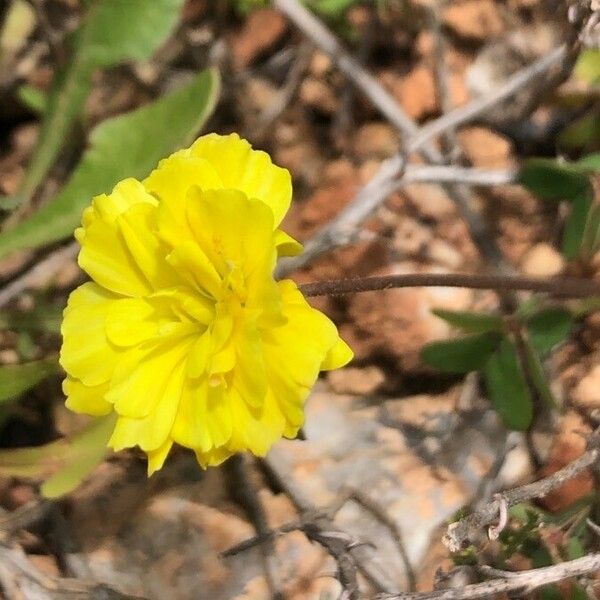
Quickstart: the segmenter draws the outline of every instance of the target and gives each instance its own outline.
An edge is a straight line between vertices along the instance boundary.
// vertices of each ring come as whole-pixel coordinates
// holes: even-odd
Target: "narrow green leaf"
[[[114,428],[116,416],[112,412],[110,415],[93,419],[86,427],[69,439],[63,438],[42,446],[4,450],[0,451],[0,475],[6,477],[19,477],[36,480],[47,479],[41,488],[42,495],[47,498],[56,498],[73,490],[106,456],[110,451],[107,447],[107,443]]]
[[[59,470],[46,480],[41,489],[42,496],[49,498],[56,498],[68,493],[77,487],[83,480],[97,465],[101,463],[110,451],[107,445],[115,425],[116,418],[113,413],[105,417],[96,418],[84,429],[69,441],[63,456],[63,463]]]
[[[57,241],[70,236],[79,224],[82,212],[94,196],[111,190],[116,183],[127,177],[142,178],[148,174],[158,161],[180,147],[190,143],[214,109],[219,91],[219,76],[216,70],[206,70],[185,86],[153,102],[134,111],[103,122],[91,133],[90,146],[70,179],[55,199],[14,229],[0,236],[0,257],[20,249]]]
[[[136,60],[148,58],[163,42],[176,23],[183,0],[94,0],[89,7],[80,27],[71,38],[72,54],[70,62],[55,75],[49,96],[39,138],[21,185],[16,195],[23,202],[27,202],[52,165],[74,122],[81,113],[90,90],[92,74],[96,68],[113,66],[124,60]]]
[[[453,311],[441,309],[433,309],[432,313],[443,319],[451,325],[458,328],[467,333],[502,332],[503,328],[503,320],[501,316],[488,314],[462,311]]]
[[[519,174],[519,182],[533,193],[543,199],[550,200],[572,200],[584,194],[591,195],[592,189],[588,176],[570,165],[562,164],[554,160],[539,158],[534,158],[524,161]]]
[[[593,153],[583,157],[574,163],[577,169],[583,172],[588,172],[592,173],[600,171],[600,153]]]
[[[574,319],[578,319],[587,315],[595,312],[600,311],[600,296],[593,296],[595,297],[586,298],[576,302],[572,305],[573,315]]]
[[[18,365],[9,365],[0,367],[0,402],[6,401],[16,397],[30,389],[49,376],[58,371],[58,364],[56,359],[46,359]]]
[[[53,472],[61,465],[67,445],[65,440],[61,439],[42,446],[12,449],[4,450],[0,450],[0,476],[7,477],[19,477],[31,479],[42,479],[49,476]]]
[[[578,254],[580,250],[587,221],[589,212],[593,202],[593,196],[586,192],[575,197],[572,203],[570,214],[566,222],[562,241],[561,250],[564,256],[569,259],[574,259]]]
[[[600,116],[595,106],[592,110],[575,120],[562,131],[557,138],[557,144],[559,148],[571,150],[583,149],[594,146],[600,138]]]
[[[317,2],[313,2],[313,6],[315,10],[324,15],[332,17],[338,17],[344,14],[346,10],[360,1],[361,0],[318,0]]]
[[[499,344],[501,337],[498,333],[493,332],[481,333],[453,340],[434,342],[425,346],[421,352],[421,358],[427,364],[443,372],[464,373],[481,369]]]
[[[531,381],[539,395],[551,408],[558,410],[560,406],[549,385],[546,374],[544,370],[542,361],[537,351],[534,347],[530,340],[524,340],[527,363],[527,368]]]
[[[600,50],[595,48],[590,48],[582,50],[577,60],[574,71],[575,75],[589,84],[593,85],[600,82]]]
[[[542,355],[548,353],[558,344],[564,341],[569,334],[574,323],[574,317],[571,311],[563,307],[554,307],[541,310],[528,320],[527,325],[530,340],[535,350]]]
[[[520,366],[516,349],[512,341],[504,337],[497,349],[489,359],[483,370],[484,377],[490,400],[492,404],[508,428],[518,430],[524,430],[528,428],[531,422],[533,414],[532,399],[524,375]]]
[[[22,84],[17,91],[17,96],[22,103],[33,112],[39,115],[43,115],[46,112],[48,100],[47,95],[41,90],[29,84]]]

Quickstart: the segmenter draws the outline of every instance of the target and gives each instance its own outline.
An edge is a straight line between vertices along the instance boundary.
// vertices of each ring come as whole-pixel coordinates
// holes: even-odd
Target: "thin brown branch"
[[[569,578],[582,576],[597,571],[600,567],[600,553],[596,553],[581,558],[542,568],[510,573],[506,572],[504,577],[462,587],[429,592],[380,595],[378,600],[474,600],[494,597],[499,594],[526,594],[542,586],[562,581]]]
[[[352,500],[369,512],[382,524],[388,528],[397,547],[405,569],[408,582],[408,590],[412,591],[416,589],[416,576],[403,540],[403,536],[398,525],[378,503],[371,497],[359,490],[355,489],[350,489],[346,496],[347,500]]]
[[[598,462],[600,455],[600,427],[590,437],[588,444],[589,449],[580,457],[552,475],[535,482],[503,492],[496,499],[464,518],[454,523],[450,524],[443,539],[444,544],[453,552],[458,551],[477,535],[481,529],[497,521],[503,504],[509,507],[533,499],[542,498],[550,492],[578,475]]]
[[[260,547],[267,581],[270,588],[273,600],[284,600],[284,595],[281,589],[281,583],[278,575],[280,571],[271,535],[264,508],[257,491],[248,473],[244,455],[236,455],[225,463],[225,470],[229,477],[231,493],[238,504],[242,507],[253,524],[258,535],[262,541]]]
[[[299,289],[305,296],[342,295],[348,294],[407,287],[455,287],[477,289],[488,289],[500,291],[517,290],[546,293],[559,297],[572,297],[576,298],[600,295],[600,282],[585,279],[565,278],[545,279],[528,277],[487,274],[447,273],[409,273],[395,275],[324,281],[300,285]]]
[[[345,532],[335,525],[329,515],[317,509],[296,484],[288,473],[282,458],[274,448],[262,462],[271,479],[283,490],[301,514],[299,527],[308,539],[321,545],[335,560],[338,568],[337,575],[350,600],[359,599],[357,572],[361,573],[378,592],[391,593],[393,589],[392,585],[373,565],[362,553],[355,552],[365,544],[360,544]],[[294,527],[295,523],[288,526]]]

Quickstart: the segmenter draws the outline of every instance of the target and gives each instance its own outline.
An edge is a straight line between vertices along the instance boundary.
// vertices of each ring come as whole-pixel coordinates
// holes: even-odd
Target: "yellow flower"
[[[116,412],[117,420],[109,445],[117,450],[138,445],[148,456],[149,474],[161,467],[174,442],[194,450],[201,466],[217,465],[236,452],[247,450],[263,456],[280,436],[295,437],[304,420],[303,405],[320,370],[341,367],[353,357],[330,320],[308,304],[292,280],[274,281],[273,270],[278,256],[298,254],[302,247],[278,227],[291,202],[291,183],[288,171],[273,165],[267,153],[256,151],[236,135],[222,136],[211,134],[198,139],[191,147],[164,159],[143,183],[130,178],[119,183],[111,194],[98,196],[84,212],[81,227],[74,233],[81,246],[78,263],[93,279],[72,292],[63,318],[61,364],[68,375],[63,385],[69,409],[96,416]]]

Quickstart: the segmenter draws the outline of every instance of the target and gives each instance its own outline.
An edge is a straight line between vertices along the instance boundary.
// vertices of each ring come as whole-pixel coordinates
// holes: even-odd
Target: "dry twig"
[[[503,572],[503,577],[462,587],[428,592],[392,594],[378,596],[378,600],[474,600],[488,598],[503,594],[515,594],[524,595],[542,586],[562,581],[568,578],[582,576],[600,569],[600,552],[577,559],[542,568],[516,572]]]
[[[503,506],[510,507],[529,500],[542,498],[555,489],[597,463],[600,457],[600,427],[590,437],[588,444],[588,450],[580,457],[552,475],[535,482],[512,489],[501,493],[491,502],[464,518],[449,525],[443,540],[444,544],[453,552],[459,551],[475,537],[482,528],[494,523],[498,519]]]
[[[600,295],[600,283],[593,280],[569,278],[543,279],[530,277],[486,274],[448,273],[409,273],[388,276],[322,281],[300,285],[299,288],[305,296],[341,295],[396,288],[411,287],[455,287],[477,289],[490,289],[499,291],[516,290],[524,290],[542,293],[548,293],[557,297],[587,297]]]

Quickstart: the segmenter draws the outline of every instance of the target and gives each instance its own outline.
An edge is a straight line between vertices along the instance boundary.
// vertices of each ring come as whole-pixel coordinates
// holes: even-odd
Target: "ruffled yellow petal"
[[[228,189],[203,191],[193,187],[188,196],[187,217],[194,236],[201,248],[223,278],[228,276],[234,265],[248,275],[264,260],[265,254],[270,253],[272,247],[273,229],[273,214],[262,202],[251,200],[242,192]],[[223,223],[227,223],[227,227],[219,227]]]
[[[274,218],[274,226],[279,225],[289,207],[292,196],[291,177],[287,170],[273,165],[269,155],[261,151],[253,150],[250,144],[235,134],[224,136],[209,134],[198,139],[190,149],[191,155],[195,157],[205,159],[214,167],[223,183],[223,188],[239,190],[251,199],[255,198],[265,203],[271,208]]]
[[[190,236],[186,215],[186,197],[189,190],[194,187],[198,187],[204,190],[223,188],[223,183],[213,166],[205,159],[192,156],[189,149],[178,152],[160,162],[158,166],[143,183],[146,189],[160,199],[161,209],[161,237],[173,247],[177,246],[182,240]]]
[[[110,344],[106,335],[106,322],[107,316],[114,302],[118,301],[118,297],[94,283],[90,282],[84,284],[71,293],[64,314],[61,330],[63,341],[60,356],[60,364],[71,377],[78,379],[87,386],[94,386],[104,383],[110,379],[119,357],[118,349]]]
[[[138,446],[146,452],[159,450],[170,438],[170,433],[177,414],[185,380],[184,373],[184,362],[182,361],[171,371],[165,386],[162,389],[156,404],[146,417],[138,418],[132,418],[125,416],[119,416],[114,430],[108,445],[115,450]]]
[[[327,353],[321,366],[321,370],[333,370],[342,367],[351,361],[354,357],[354,353],[344,340],[343,341],[340,337],[335,344]]]
[[[104,397],[108,389],[108,382],[95,386],[86,386],[78,380],[71,377],[67,376],[62,385],[63,391],[66,397],[66,407],[76,413],[88,414],[94,416],[100,416],[105,415],[111,412],[113,407]]]
[[[279,257],[290,257],[299,255],[303,250],[302,244],[283,231],[279,229],[275,231],[275,244],[277,251]]]
[[[185,362],[192,342],[189,337],[183,340],[175,337],[146,348],[135,348],[126,352],[115,369],[111,382],[110,389],[106,395],[106,399],[114,405],[114,410],[121,416],[139,419],[145,418],[155,411],[164,397],[168,395],[169,386],[185,366]],[[177,404],[178,398],[170,397],[169,402]],[[179,374],[180,379],[184,378],[184,374]]]
[[[173,441],[171,439],[167,439],[158,449],[147,452],[148,460],[148,478],[156,471],[161,469],[173,445]]]

